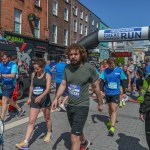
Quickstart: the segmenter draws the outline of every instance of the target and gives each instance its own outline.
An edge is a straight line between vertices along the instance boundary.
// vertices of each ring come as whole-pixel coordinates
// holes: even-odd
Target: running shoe
[[[122,103],[123,106],[126,106],[126,104],[124,100]]]
[[[106,125],[109,131],[110,127],[111,129],[112,124],[110,120],[109,121]]]
[[[22,110],[17,112],[17,116],[20,117],[24,115],[25,114],[25,110],[21,108],[21,109]]]
[[[61,104],[60,107],[62,110],[66,111],[66,108],[64,104]]]
[[[29,144],[24,141],[23,141],[20,143],[15,145],[16,147],[17,148],[21,150],[29,150]]]
[[[51,132],[47,132],[46,137],[45,135],[44,142],[45,142],[49,143],[52,138],[53,140],[53,133]]]
[[[119,107],[122,107],[123,106],[123,102],[121,101],[120,100]]]
[[[109,130],[109,134],[113,136],[114,134],[116,129],[114,128],[116,127],[111,127]]]
[[[85,140],[85,142],[81,144],[80,149],[81,150],[87,150],[88,149],[90,145],[90,141],[89,140]]]

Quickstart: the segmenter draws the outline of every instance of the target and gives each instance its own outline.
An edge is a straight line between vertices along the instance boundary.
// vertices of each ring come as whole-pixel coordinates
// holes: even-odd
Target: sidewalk
[[[86,123],[84,132],[86,136],[93,144],[90,148],[90,150],[148,150],[145,138],[144,129],[144,124],[139,119],[138,109],[139,105],[138,103],[132,103],[128,102],[126,107],[119,109],[118,114],[118,118],[119,122],[117,124],[117,129],[116,134],[112,137],[107,136],[108,132],[105,124],[108,118],[107,107],[105,104],[103,113],[99,113],[97,110],[97,103],[91,99],[90,111],[89,114],[88,119]],[[30,141],[30,150],[70,150],[70,127],[68,122],[67,117],[65,112],[53,112],[52,115],[53,127],[54,139],[48,144],[43,142],[46,126],[43,117],[39,117],[36,124],[33,135]],[[25,108],[27,112],[24,118],[15,118],[7,123],[7,127],[12,123],[12,125],[18,120],[20,120],[18,126],[14,127],[7,128],[5,132],[4,135],[4,150],[16,150],[15,145],[16,143],[21,142],[24,138],[27,127],[28,116],[29,112],[29,108],[27,105]],[[25,123],[21,120],[26,119]]]

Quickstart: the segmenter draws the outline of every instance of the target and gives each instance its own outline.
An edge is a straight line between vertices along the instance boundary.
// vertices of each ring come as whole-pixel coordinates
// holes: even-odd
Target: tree
[[[117,65],[120,64],[124,65],[125,61],[125,58],[123,57],[117,57],[116,56],[115,61]]]

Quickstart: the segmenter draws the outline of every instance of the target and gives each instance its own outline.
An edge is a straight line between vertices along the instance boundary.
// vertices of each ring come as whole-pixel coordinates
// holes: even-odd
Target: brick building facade
[[[26,36],[35,37],[45,40],[46,39],[45,32],[48,26],[47,25],[47,0],[43,0],[36,3],[35,1],[19,0],[1,0],[0,3],[1,8],[0,9],[0,30],[2,31],[6,31],[15,32]],[[29,15],[30,14],[34,15],[35,19],[39,19],[39,23],[34,21],[29,21],[28,17]],[[38,36],[40,37],[37,37],[37,34],[33,32],[36,32],[35,27],[37,27],[37,25],[39,29],[37,29],[39,33]],[[18,27],[15,28],[15,23],[17,24],[18,22]],[[19,28],[21,29],[18,29]]]
[[[71,0],[71,15],[70,13],[71,19],[71,26],[70,30],[71,38],[71,43],[75,43],[86,36],[87,35],[89,34],[89,10],[77,0]]]
[[[49,0],[48,9],[49,10],[48,13],[49,32],[49,39],[50,47],[50,51],[53,51],[53,55],[60,55],[58,54],[63,53],[66,46],[70,45],[70,20],[71,22],[70,13],[70,0]]]

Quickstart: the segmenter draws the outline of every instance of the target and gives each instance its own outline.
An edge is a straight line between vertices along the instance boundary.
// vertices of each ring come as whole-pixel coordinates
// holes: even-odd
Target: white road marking
[[[21,119],[8,124],[6,123],[5,127],[5,131],[20,125],[28,122],[29,121],[29,117],[28,117]],[[38,118],[43,117],[43,112],[40,112],[38,116]]]

